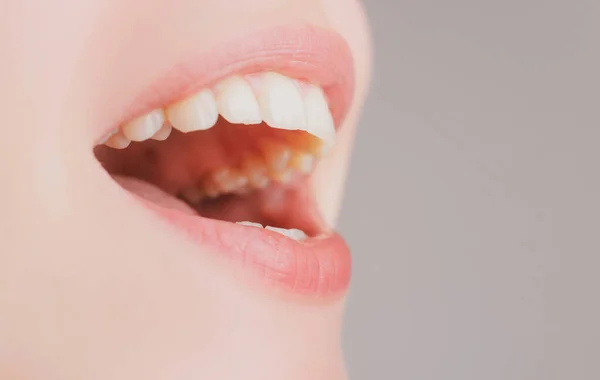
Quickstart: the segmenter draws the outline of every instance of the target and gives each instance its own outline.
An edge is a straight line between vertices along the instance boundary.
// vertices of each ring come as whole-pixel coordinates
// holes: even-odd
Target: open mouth
[[[345,289],[349,279],[349,256],[343,240],[327,227],[319,215],[310,185],[310,178],[318,163],[331,151],[336,139],[336,118],[332,112],[331,96],[339,93],[337,86],[330,86],[331,91],[307,77],[294,77],[274,70],[233,74],[219,79],[182,99],[155,108],[117,127],[104,136],[94,149],[96,157],[117,182],[172,222],[195,235],[201,243],[229,240],[220,250],[227,251],[244,246],[249,252],[228,253],[232,256],[254,257],[251,261],[274,280],[303,293],[327,294]]]
[[[307,179],[318,162],[332,146],[335,140],[335,127],[323,90],[317,86],[292,79],[276,73],[263,73],[247,76],[232,76],[177,103],[154,110],[112,131],[96,149],[97,156],[107,170],[114,176],[137,179],[145,182],[146,186],[130,186],[129,190],[159,204],[193,212],[204,217],[270,229],[294,239],[300,239],[325,233],[316,215],[306,215],[306,204],[297,204],[298,195],[306,193]]]

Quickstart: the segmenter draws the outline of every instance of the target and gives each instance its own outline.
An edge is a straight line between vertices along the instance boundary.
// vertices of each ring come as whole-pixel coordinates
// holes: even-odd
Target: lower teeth
[[[297,241],[301,241],[307,239],[308,237],[306,233],[298,229],[287,229],[269,226],[265,226],[264,228],[271,231],[279,233],[287,237]],[[251,222],[244,221],[235,223],[246,226],[259,228],[263,228],[262,224]]]

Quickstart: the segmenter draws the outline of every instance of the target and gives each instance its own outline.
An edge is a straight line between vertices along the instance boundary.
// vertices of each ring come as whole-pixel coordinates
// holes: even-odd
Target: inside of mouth
[[[184,133],[174,130],[165,141],[149,140],[141,142],[132,142],[126,149],[115,149],[102,145],[95,146],[95,155],[107,171],[126,189],[163,207],[176,208],[208,218],[232,222],[252,222],[267,226],[302,230],[309,236],[315,236],[325,232],[318,213],[314,211],[308,180],[318,161],[324,153],[324,145],[320,139],[304,131],[275,129],[263,123],[255,125],[232,124],[220,118],[215,126],[207,130]]]

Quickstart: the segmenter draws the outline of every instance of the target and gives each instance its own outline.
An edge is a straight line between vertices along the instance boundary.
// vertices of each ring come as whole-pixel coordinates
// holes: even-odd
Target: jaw
[[[39,140],[32,145],[48,147],[34,161],[25,147],[16,145],[4,162],[15,159],[24,163],[23,172],[13,173],[7,165],[8,178],[24,186],[3,188],[3,210],[10,215],[19,215],[17,226],[30,223],[20,234],[9,225],[7,239],[1,244],[16,255],[0,267],[4,284],[10,284],[10,293],[0,293],[3,324],[1,344],[8,341],[22,352],[24,368],[41,368],[38,378],[74,378],[183,379],[192,378],[303,379],[344,379],[339,343],[343,298],[332,302],[316,303],[271,292],[219,259],[210,245],[201,246],[180,238],[142,208],[133,206],[123,190],[105,177],[88,149],[98,136],[121,115],[121,105],[129,103],[136,93],[176,58],[192,55],[227,28],[230,35],[243,35],[257,25],[287,24],[299,18],[331,26],[345,35],[360,62],[367,51],[356,43],[361,40],[355,8],[335,1],[322,2],[329,8],[327,21],[321,9],[309,13],[319,2],[293,2],[298,12],[271,10],[268,17],[259,12],[243,12],[245,20],[228,19],[232,2],[214,2],[215,8],[208,11],[207,2],[188,1],[178,8],[166,1],[161,11],[132,2],[114,1],[102,16],[106,23],[90,22],[90,33],[72,33],[79,25],[47,25],[48,33],[61,32],[54,37],[78,39],[74,44],[85,47],[78,59],[61,65],[65,74],[48,77],[48,94],[33,88],[21,96],[26,100],[33,93],[54,103],[36,104],[30,115],[9,115],[7,124],[39,126]],[[351,136],[357,113],[352,110],[340,133],[337,147],[319,164],[311,178],[311,187],[327,221],[337,214]],[[65,120],[53,120],[56,92],[67,84],[73,84],[63,108],[71,110]],[[353,104],[358,107],[365,88],[365,66],[362,60],[359,93]],[[8,94],[8,109],[18,110],[23,105],[10,103],[22,95]],[[39,73],[45,73],[48,57],[39,56]],[[62,131],[57,138],[45,133],[50,125]],[[10,87],[19,93],[21,84],[33,82],[26,78]],[[31,139],[30,131],[24,131],[18,140]],[[23,209],[35,216],[35,222],[23,216]],[[172,14],[173,22],[164,24],[164,14]],[[74,19],[86,22],[86,14]],[[52,21],[44,17],[37,25]],[[258,2],[248,2],[248,11]],[[216,20],[229,20],[216,26]],[[50,145],[59,138],[60,145]],[[82,61],[91,65],[79,66]]]

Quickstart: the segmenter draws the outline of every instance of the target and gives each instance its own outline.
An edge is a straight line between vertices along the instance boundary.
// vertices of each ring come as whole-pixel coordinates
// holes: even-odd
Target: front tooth
[[[160,109],[156,109],[129,122],[121,128],[125,137],[132,141],[143,141],[152,137],[162,126],[165,120],[164,110]]]
[[[325,141],[330,147],[335,141],[335,125],[330,111],[328,105],[327,100],[322,90],[318,87],[310,85],[304,98],[304,102],[307,118],[307,132]]]
[[[294,81],[286,77],[276,73],[265,73],[260,78],[258,94],[258,101],[262,114],[263,119],[270,127],[289,130],[305,130],[307,123],[303,100],[298,87]]]
[[[216,96],[219,113],[229,122],[233,124],[260,124],[262,120],[259,104],[249,83],[241,77],[235,76],[221,82],[216,86],[217,94]]]
[[[166,114],[169,121],[175,129],[185,133],[200,130],[205,130],[214,126],[218,119],[218,110],[215,98],[213,92],[208,89],[200,92],[182,101],[169,106],[166,110]]]
[[[265,229],[275,232],[277,232],[292,239],[297,241],[301,241],[306,239],[309,237],[303,231],[296,229],[287,229],[275,227],[267,226],[266,225]]]
[[[170,135],[172,131],[172,127],[170,123],[167,122],[163,124],[163,125],[152,137],[153,140],[162,141],[166,140]]]
[[[236,224],[247,226],[255,227],[259,228],[263,228],[263,226],[261,224],[252,222],[244,221],[240,222],[236,222]]]

